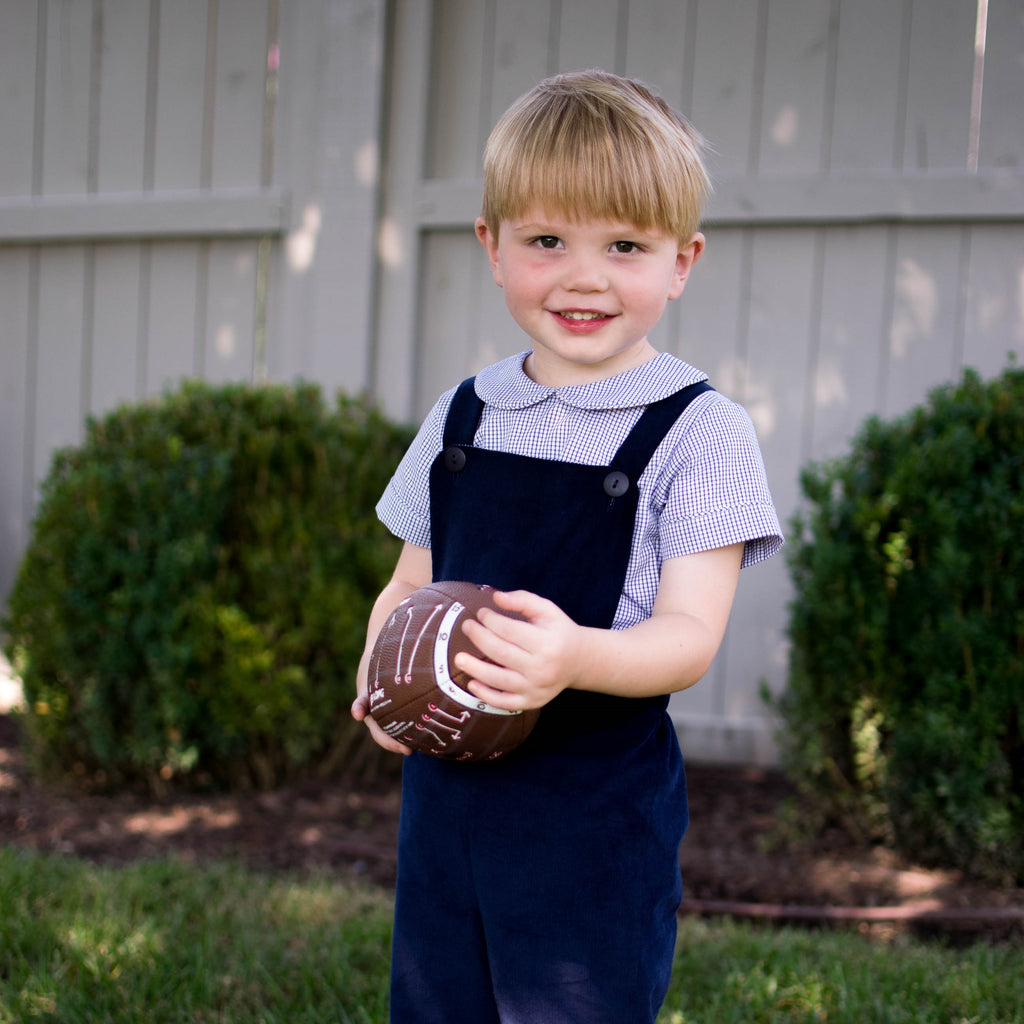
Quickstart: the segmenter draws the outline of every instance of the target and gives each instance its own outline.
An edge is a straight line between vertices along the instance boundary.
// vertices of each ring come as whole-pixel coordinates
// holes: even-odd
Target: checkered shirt
[[[697,396],[667,433],[638,481],[640,496],[626,581],[612,628],[626,628],[651,616],[663,560],[744,542],[743,567],[767,559],[783,545],[783,535],[767,484],[764,465],[752,422],[743,408],[713,390]],[[697,369],[667,353],[624,373],[590,384],[555,388],[533,382],[522,369],[527,351],[483,369],[476,377],[476,391],[485,404],[474,443],[478,447],[544,459],[607,466],[646,406],[707,377]],[[377,505],[377,516],[394,535],[417,546],[430,547],[429,469],[441,448],[445,420],[455,389],[444,393],[430,412]]]

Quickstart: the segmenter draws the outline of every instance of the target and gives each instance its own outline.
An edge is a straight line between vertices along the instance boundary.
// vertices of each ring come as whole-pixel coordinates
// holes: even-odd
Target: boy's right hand
[[[354,720],[364,722],[369,730],[372,737],[377,744],[388,751],[404,755],[412,753],[411,749],[388,736],[380,727],[369,712],[369,699],[367,693],[361,693],[353,702],[351,706],[351,713]]]
[[[403,547],[391,579],[376,600],[368,622],[366,646],[357,669],[356,686],[358,695],[351,705],[351,714],[354,719],[365,723],[376,743],[386,750],[404,755],[412,753],[411,749],[388,736],[380,727],[369,712],[368,686],[368,668],[376,638],[384,623],[398,605],[414,591],[430,582],[432,569],[432,556],[429,548],[418,547],[407,542]]]

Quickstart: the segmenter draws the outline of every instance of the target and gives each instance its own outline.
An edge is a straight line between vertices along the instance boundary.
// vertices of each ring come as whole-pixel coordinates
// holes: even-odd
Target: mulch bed
[[[957,871],[929,869],[906,862],[891,852],[833,832],[799,842],[780,826],[779,806],[793,791],[781,774],[768,770],[695,764],[688,767],[692,822],[680,854],[685,890],[684,912],[824,923],[837,920],[855,923],[861,930],[884,933],[907,928],[959,937],[1024,938],[1024,889],[1003,889],[978,883]],[[86,795],[36,782],[27,771],[19,749],[16,722],[0,714],[0,844],[58,852],[104,864],[121,864],[144,858],[173,856],[197,863],[231,859],[260,870],[287,872],[327,871],[386,887],[394,885],[399,795],[395,779],[385,779],[365,789],[335,781],[309,782],[273,791],[210,795],[177,795],[161,802],[136,795]]]

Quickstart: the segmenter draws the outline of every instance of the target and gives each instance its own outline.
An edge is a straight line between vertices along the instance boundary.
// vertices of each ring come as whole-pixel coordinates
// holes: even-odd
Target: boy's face
[[[698,233],[685,243],[654,230],[640,231],[633,225],[601,220],[574,222],[566,217],[534,209],[515,219],[501,222],[497,239],[481,218],[476,223],[477,234],[487,251],[495,281],[504,289],[507,306],[516,322],[533,340],[533,352],[524,367],[533,379],[550,386],[584,384],[620,373],[646,362],[655,354],[646,337],[660,318],[668,301],[682,294],[689,272],[703,251],[704,237]]]

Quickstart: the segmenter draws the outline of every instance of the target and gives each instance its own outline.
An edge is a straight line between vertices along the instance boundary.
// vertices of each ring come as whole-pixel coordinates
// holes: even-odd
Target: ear
[[[495,282],[499,287],[503,287],[499,256],[498,255],[498,238],[490,229],[483,218],[479,217],[475,222],[475,231],[478,238],[485,249]]]
[[[682,294],[690,272],[703,253],[705,246],[705,236],[698,231],[681,247],[677,253],[675,268],[669,292],[669,299],[676,299]]]

